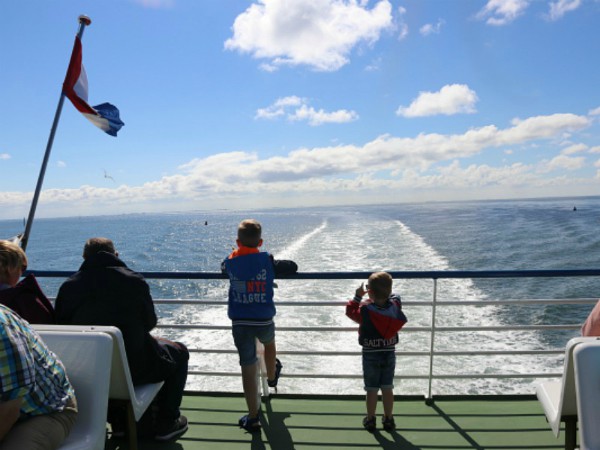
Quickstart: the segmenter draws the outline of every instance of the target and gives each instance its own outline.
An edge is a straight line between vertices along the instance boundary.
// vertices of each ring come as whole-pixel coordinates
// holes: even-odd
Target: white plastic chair
[[[580,450],[596,450],[600,449],[600,341],[589,343],[585,343],[577,346],[574,352],[574,362],[575,378],[577,397],[578,420],[579,422]]]
[[[39,334],[50,350],[57,355],[64,365],[68,376],[75,390],[78,406],[78,414],[74,426],[66,440],[58,449],[62,450],[104,450],[106,435],[106,418],[108,403],[113,343],[112,338],[104,333],[87,333],[83,335],[77,332],[63,331],[40,331]]]
[[[577,404],[573,358],[573,352],[576,347],[582,343],[598,341],[600,338],[592,337],[578,337],[570,340],[567,344],[565,351],[562,380],[558,381],[548,381],[540,383],[536,387],[536,395],[542,406],[547,419],[555,436],[559,437],[561,422],[565,421],[565,450],[574,450],[577,438]]]
[[[32,326],[37,330],[57,330],[77,332],[81,333],[98,332],[105,333],[112,337],[113,345],[112,360],[110,378],[109,397],[111,401],[121,401],[126,404],[127,414],[127,431],[129,438],[129,449],[137,450],[137,427],[136,423],[142,416],[162,387],[164,382],[153,383],[135,386],[132,381],[127,359],[125,347],[121,331],[117,327],[109,326],[60,325],[43,325],[37,324]]]

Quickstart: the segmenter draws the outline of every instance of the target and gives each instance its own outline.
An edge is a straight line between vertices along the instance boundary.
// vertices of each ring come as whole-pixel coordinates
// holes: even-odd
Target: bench
[[[570,339],[567,345],[565,351],[562,380],[558,381],[548,381],[540,383],[536,387],[536,395],[542,406],[547,419],[555,436],[559,437],[561,422],[565,422],[565,450],[574,450],[576,445],[577,435],[577,405],[573,359],[573,352],[576,347],[582,343],[600,341],[600,338],[592,337],[578,337]]]
[[[580,344],[574,351],[574,361],[575,379],[577,398],[577,405],[579,422],[580,450],[591,450],[600,449],[600,341]]]
[[[113,347],[112,338],[104,333],[87,333],[83,335],[77,332],[61,331],[41,331],[39,334],[48,347],[63,362],[69,378],[76,392],[79,412],[75,423],[68,437],[59,450],[104,450],[106,434],[106,419]]]
[[[126,405],[127,415],[127,432],[129,439],[129,449],[137,450],[137,427],[136,423],[142,416],[152,402],[164,383],[160,382],[134,386],[131,377],[122,334],[118,328],[110,326],[59,325],[49,325],[35,324],[34,328],[39,331],[67,331],[83,333],[100,332],[110,335],[113,340],[113,348],[109,390],[109,399],[113,402],[122,402]]]

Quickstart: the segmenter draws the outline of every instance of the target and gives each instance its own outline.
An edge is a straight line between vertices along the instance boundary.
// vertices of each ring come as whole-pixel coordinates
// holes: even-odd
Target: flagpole
[[[65,95],[61,89],[61,93],[57,108],[48,140],[35,191],[22,240],[21,241],[21,246],[23,250],[26,250],[27,245],[34,217],[46,170],[56,131],[64,103]],[[78,19],[79,23],[79,28],[77,36],[80,40],[82,38],[85,27],[91,24],[91,19],[84,15],[80,15]]]

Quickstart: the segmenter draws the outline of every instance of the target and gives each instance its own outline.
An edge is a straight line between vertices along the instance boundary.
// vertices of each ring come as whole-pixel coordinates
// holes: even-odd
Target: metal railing
[[[505,379],[531,379],[561,377],[560,361],[555,367],[556,371],[547,371],[524,373],[447,373],[434,370],[437,360],[449,357],[466,360],[473,357],[558,356],[564,354],[564,347],[532,348],[520,348],[516,345],[508,349],[487,350],[479,348],[464,348],[449,350],[441,348],[439,335],[449,333],[493,333],[510,331],[531,332],[564,332],[576,334],[582,323],[545,324],[525,323],[490,326],[441,325],[438,319],[440,312],[449,307],[462,307],[503,306],[507,307],[530,306],[536,307],[595,303],[598,298],[522,299],[462,300],[439,300],[438,283],[442,280],[465,279],[496,279],[511,280],[523,278],[537,278],[560,279],[576,277],[587,278],[600,276],[600,269],[578,270],[458,271],[389,271],[395,280],[431,280],[431,299],[423,301],[403,301],[403,308],[427,308],[431,309],[429,326],[405,326],[401,333],[419,333],[428,335],[429,345],[427,349],[408,351],[399,346],[396,353],[400,357],[419,357],[428,359],[428,373],[411,373],[397,374],[396,378],[410,380],[427,380],[427,399],[434,394],[432,384],[434,380],[482,379],[488,378]],[[224,274],[213,272],[141,272],[147,280],[226,280]],[[365,280],[371,272],[302,272],[277,282],[289,280]],[[356,332],[357,326],[278,326],[277,333],[304,332],[328,333]],[[316,351],[301,349],[278,351],[279,354],[301,357],[310,356],[358,356],[362,353],[358,349],[354,351],[320,350]],[[223,306],[227,304],[226,300],[176,299],[155,299],[156,304],[170,305]],[[230,325],[203,325],[187,323],[161,323],[159,318],[159,329],[188,330],[230,330]],[[334,301],[277,301],[277,308],[294,307],[342,307],[346,302]],[[286,378],[308,379],[315,378],[331,379],[362,378],[361,374],[327,373],[291,373],[285,372]],[[221,377],[239,376],[239,371],[189,370],[191,376]],[[190,352],[196,354],[235,354],[233,347],[229,349],[215,348],[190,348]],[[38,277],[66,278],[73,273],[66,271],[31,271]]]

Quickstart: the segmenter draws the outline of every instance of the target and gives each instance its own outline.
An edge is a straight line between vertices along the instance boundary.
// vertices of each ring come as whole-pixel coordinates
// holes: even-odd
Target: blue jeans
[[[238,351],[240,366],[252,365],[257,362],[255,338],[264,344],[270,344],[275,338],[275,326],[273,322],[269,325],[259,326],[235,325],[232,328],[232,332],[235,345]]]
[[[381,351],[367,352],[363,351],[362,356],[364,387],[365,391],[384,389],[393,389],[393,382],[395,371],[396,356],[395,351]]]

